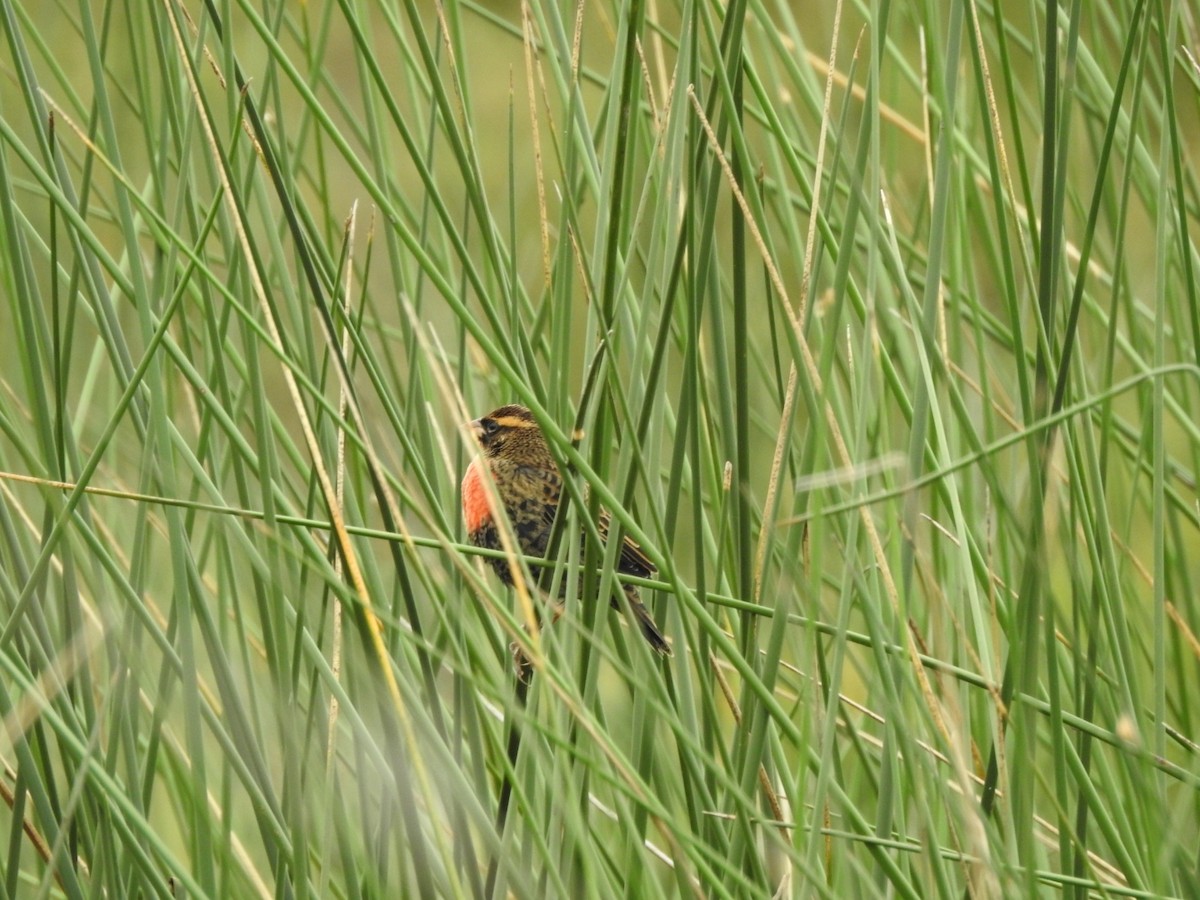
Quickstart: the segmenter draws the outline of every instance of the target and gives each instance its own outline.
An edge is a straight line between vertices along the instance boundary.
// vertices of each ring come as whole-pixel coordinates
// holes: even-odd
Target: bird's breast
[[[468,534],[473,534],[494,519],[487,488],[484,482],[481,459],[477,456],[470,464],[463,478],[461,491],[464,520]]]

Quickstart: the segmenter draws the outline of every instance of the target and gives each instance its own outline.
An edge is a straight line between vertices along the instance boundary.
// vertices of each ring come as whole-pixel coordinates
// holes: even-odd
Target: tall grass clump
[[[40,3],[0,0],[0,852],[0,897],[1200,897],[1200,431],[1199,72],[1195,13],[1186,3],[713,4],[230,0]],[[547,433],[568,487],[558,545],[550,560],[520,560],[525,584],[508,591],[463,536],[457,484],[473,453],[466,421],[508,401],[527,405]],[[660,661],[610,607],[616,555],[594,528],[602,507],[659,569],[640,589],[675,650]],[[564,617],[537,629],[548,582],[569,584]],[[512,643],[534,662],[529,686],[514,681]]]

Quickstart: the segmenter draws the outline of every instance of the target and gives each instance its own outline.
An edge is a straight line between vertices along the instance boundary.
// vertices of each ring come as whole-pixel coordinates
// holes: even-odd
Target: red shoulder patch
[[[482,465],[480,457],[476,457],[470,464],[463,479],[461,487],[464,518],[468,534],[473,534],[486,524],[493,518],[487,490],[481,469]]]

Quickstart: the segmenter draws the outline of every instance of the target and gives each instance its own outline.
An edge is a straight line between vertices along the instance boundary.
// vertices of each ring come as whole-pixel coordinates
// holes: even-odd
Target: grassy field
[[[1194,8],[1182,2],[731,4],[225,0],[50,3],[0,3],[0,897],[1200,897],[1200,287],[1200,45]],[[568,477],[564,527],[591,533],[545,560],[521,560],[526,584],[507,590],[464,538],[458,483],[474,452],[465,422],[509,401],[531,407]],[[609,605],[615,564],[593,527],[602,506],[659,568],[641,592],[675,649],[659,660]],[[571,600],[555,625],[533,630],[546,579],[565,580]],[[513,679],[512,641],[534,660],[528,688]]]

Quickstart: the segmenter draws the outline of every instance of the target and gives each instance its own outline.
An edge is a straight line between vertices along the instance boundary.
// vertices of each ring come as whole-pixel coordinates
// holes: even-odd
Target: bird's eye
[[[495,420],[488,418],[484,418],[481,423],[485,435],[490,436],[495,434],[500,429],[498,424]]]

